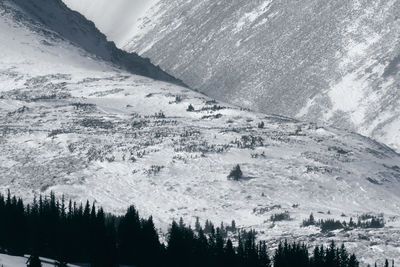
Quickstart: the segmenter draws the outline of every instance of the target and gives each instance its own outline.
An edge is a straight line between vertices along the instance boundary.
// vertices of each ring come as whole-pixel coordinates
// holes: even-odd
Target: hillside
[[[117,66],[129,71],[130,72],[152,78],[158,80],[163,80],[183,85],[182,82],[171,76],[157,67],[151,64],[149,60],[141,57],[134,53],[128,53],[117,48],[113,42],[109,42],[104,34],[99,31],[93,23],[80,14],[72,11],[60,0],[46,1],[48,0],[13,0],[20,8],[29,14],[28,18],[32,20],[31,23],[35,24],[39,22],[46,27],[50,35],[55,32],[67,41],[75,44],[89,53],[102,59],[113,63]]]
[[[139,18],[143,16],[146,12],[157,0],[137,0],[133,1],[129,0],[116,0],[112,1],[106,0],[86,1],[76,0],[62,0],[66,5],[72,9],[82,14],[87,18],[95,23],[97,28],[106,35],[108,39],[114,41],[117,46],[124,45],[132,36],[137,30],[137,26],[140,26]],[[103,11],[107,9],[107,13]]]
[[[326,2],[312,0],[302,1],[235,1],[221,2],[208,0],[204,1],[161,0],[141,20],[141,28],[124,47],[128,51],[135,51],[151,60],[192,87],[210,96],[259,111],[327,123],[372,137],[398,150],[400,146],[399,42],[400,34],[399,18],[400,4],[399,0],[387,1],[349,1],[337,0]]]
[[[28,12],[26,6],[18,1],[0,1],[0,8],[0,161],[0,191],[10,190],[30,201],[35,194],[53,191],[79,201],[94,200],[111,212],[122,213],[128,205],[135,204],[144,216],[153,215],[158,227],[164,230],[171,219],[182,217],[188,222],[195,222],[195,217],[228,223],[235,218],[239,227],[252,227],[262,232],[261,238],[267,239],[271,248],[275,246],[276,238],[283,236],[293,240],[306,240],[311,243],[327,242],[332,239],[342,242],[364,262],[386,258],[400,260],[398,241],[400,234],[400,155],[388,147],[360,135],[312,123],[308,123],[280,116],[256,113],[217,101],[180,86],[132,74],[109,61],[105,61],[65,38],[46,22],[42,22]],[[301,223],[312,211],[318,219],[334,218],[345,220],[367,213],[378,216],[382,213],[386,221],[386,227],[381,229],[358,229],[324,234],[316,227],[300,227]],[[227,175],[236,164],[240,164],[245,177],[239,181],[228,180]],[[289,211],[291,220],[273,223],[269,216]],[[61,5],[52,8],[65,8]]]
[[[0,254],[0,266],[5,267],[26,267],[26,263],[28,259],[28,256],[22,257],[12,256],[4,254]],[[55,261],[50,259],[41,258],[42,264],[43,267],[53,267],[55,263]],[[79,266],[68,264],[68,267],[77,267]]]

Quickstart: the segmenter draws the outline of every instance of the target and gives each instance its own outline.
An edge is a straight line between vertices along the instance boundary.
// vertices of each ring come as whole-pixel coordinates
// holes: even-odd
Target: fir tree
[[[40,260],[38,256],[36,255],[31,255],[27,261],[27,267],[41,267],[42,265]]]
[[[187,109],[188,112],[193,112],[195,110],[192,104],[190,104]]]
[[[195,228],[196,232],[198,233],[200,231],[201,227],[201,225],[199,221],[199,217],[196,217]]]
[[[358,267],[359,265],[359,263],[357,259],[356,258],[355,254],[352,254],[349,259],[348,261],[348,265],[346,266],[351,267]]]
[[[241,170],[239,163],[238,166],[237,164],[233,170],[232,169],[229,175],[228,176],[229,179],[232,179],[237,181],[243,178],[243,174]]]

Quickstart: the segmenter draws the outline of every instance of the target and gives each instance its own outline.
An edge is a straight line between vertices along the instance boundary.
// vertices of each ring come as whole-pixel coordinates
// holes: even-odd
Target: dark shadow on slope
[[[385,69],[383,75],[385,77],[395,75],[400,72],[400,55],[398,55],[392,59]]]

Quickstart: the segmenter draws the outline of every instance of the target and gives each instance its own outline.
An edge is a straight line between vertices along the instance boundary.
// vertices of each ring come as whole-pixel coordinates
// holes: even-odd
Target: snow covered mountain
[[[92,54],[100,58],[113,63],[136,74],[143,75],[152,78],[182,84],[181,82],[163,71],[158,67],[153,66],[148,59],[144,59],[133,53],[128,53],[124,51],[117,49],[114,43],[108,42],[106,36],[99,31],[93,23],[77,12],[73,12],[60,0],[54,0],[50,1],[46,0],[14,0],[22,9],[28,12],[31,19],[40,23],[46,26],[48,30],[56,32],[65,39],[77,45]]]
[[[269,240],[270,247],[274,248],[276,240],[283,238],[319,243],[333,239],[342,242],[364,262],[371,263],[375,260],[386,258],[400,260],[398,245],[400,234],[400,155],[388,147],[360,135],[312,123],[307,123],[280,116],[268,116],[219,102],[181,86],[136,75],[120,68],[119,62],[101,55],[102,45],[94,49],[81,40],[94,40],[96,33],[82,17],[70,11],[59,1],[30,0],[1,0],[0,8],[0,191],[11,189],[12,193],[30,199],[39,192],[48,193],[52,190],[78,201],[95,200],[109,211],[122,212],[129,204],[135,204],[144,216],[152,214],[160,228],[164,229],[171,219],[181,217],[192,223],[196,217],[229,223],[234,218],[240,227],[252,227],[260,231],[260,237]],[[378,229],[360,229],[323,233],[316,227],[300,227],[301,223],[312,211],[317,219],[333,218],[347,220],[366,213],[386,218],[386,227]],[[236,164],[240,164],[245,178],[238,181],[227,180],[227,175]],[[270,215],[286,212],[291,216],[289,221],[271,222]],[[67,18],[70,26],[62,27]],[[77,23],[69,19],[80,18]]]
[[[273,113],[315,121],[325,122],[369,136],[400,150],[400,25],[400,0],[322,1],[310,0],[302,1],[264,0],[260,1],[160,0],[142,20],[141,30],[124,46],[127,51],[135,51],[150,58],[154,62],[192,87],[196,88],[212,97],[267,113]]]

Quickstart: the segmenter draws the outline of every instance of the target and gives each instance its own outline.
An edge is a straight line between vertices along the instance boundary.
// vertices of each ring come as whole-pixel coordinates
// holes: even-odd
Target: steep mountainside
[[[195,217],[228,223],[235,218],[239,227],[253,227],[260,230],[260,238],[267,239],[272,249],[281,238],[319,243],[333,239],[346,244],[352,252],[356,252],[362,261],[372,263],[375,259],[392,258],[400,260],[398,241],[400,237],[400,155],[389,148],[363,136],[311,123],[306,123],[279,116],[266,116],[216,101],[180,86],[131,74],[87,52],[38,20],[14,1],[0,1],[0,191],[11,189],[12,193],[30,199],[37,193],[48,193],[52,190],[78,201],[89,199],[95,200],[109,211],[122,212],[129,204],[135,204],[143,215],[153,215],[158,226],[164,230],[171,219],[182,217],[189,222],[194,222]],[[301,223],[312,211],[317,219],[334,218],[347,221],[363,214],[382,216],[386,219],[386,228],[372,229],[359,229],[322,233],[318,227],[300,227]],[[236,164],[240,164],[245,176],[239,181],[228,180],[227,175]],[[286,212],[291,216],[290,220],[273,222],[270,215]]]
[[[128,53],[117,48],[114,43],[108,42],[106,36],[99,31],[93,23],[80,14],[72,11],[60,0],[12,0],[29,14],[29,18],[46,26],[48,30],[56,32],[65,39],[77,45],[92,54],[104,60],[110,61],[123,68],[133,73],[146,76],[155,79],[173,82],[178,84],[182,84],[181,82],[163,71],[158,67],[153,66],[148,59],[144,59],[133,53]]]
[[[129,51],[135,51],[150,58],[154,62],[189,85],[213,97],[261,111],[316,121],[326,122],[370,136],[400,150],[400,18],[400,0],[325,1],[311,0],[300,1],[266,0],[260,1],[160,0],[142,20],[142,28],[124,48]]]
[[[138,19],[145,14],[148,9],[159,0],[114,0],[112,1],[106,0],[86,1],[78,0],[61,0],[72,9],[77,11],[82,14],[88,19],[93,21],[102,33],[103,32],[110,40],[115,42],[118,46],[125,44],[132,37],[140,23]]]

